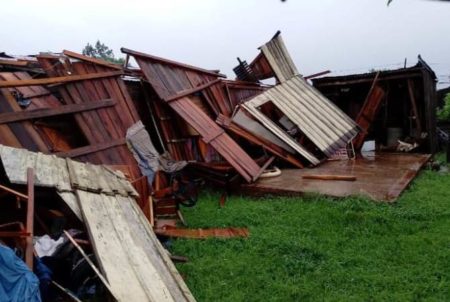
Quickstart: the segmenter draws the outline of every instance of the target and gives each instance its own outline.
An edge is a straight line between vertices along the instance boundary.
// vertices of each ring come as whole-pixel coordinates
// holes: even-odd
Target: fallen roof
[[[211,145],[247,182],[251,182],[258,178],[263,170],[223,129],[216,124],[214,120],[201,107],[196,104],[194,94],[206,89],[211,91],[214,97],[212,98],[220,109],[220,113],[228,115],[233,111],[229,103],[225,101],[227,97],[224,93],[216,84],[220,84],[220,79],[218,79],[221,75],[215,72],[172,61],[126,49],[122,49],[123,52],[134,56],[139,66],[142,70],[146,78],[161,99],[168,103],[170,107],[200,134],[204,142]]]
[[[417,64],[411,67],[402,68],[386,70],[382,70],[365,73],[355,74],[342,75],[338,76],[330,76],[312,79],[313,84],[317,87],[321,86],[334,85],[345,85],[353,83],[357,83],[372,82],[376,75],[379,73],[379,80],[382,81],[383,80],[396,79],[417,76],[421,76],[424,70],[429,71],[433,79],[436,79],[436,75],[429,65],[419,56],[419,60]]]
[[[262,113],[257,108],[270,101],[281,110],[325,155],[330,156],[340,148],[345,147],[354,137],[358,132],[358,125],[315,89],[308,84],[300,77],[294,77],[289,80],[278,85],[261,94],[249,101],[245,102],[242,106],[271,131],[283,137],[283,140],[313,164],[318,164],[319,160],[310,153],[294,140],[289,138],[287,134]]]
[[[54,187],[70,207],[83,218],[101,269],[107,279],[115,297],[120,301],[191,301],[195,300],[171,261],[168,255],[156,237],[149,223],[135,201],[137,194],[133,187],[123,176],[104,167],[81,163],[66,159],[59,158],[53,155],[46,155],[0,145],[0,157],[7,175],[11,182],[21,184],[26,183],[26,171],[28,167],[33,167],[36,174],[36,186]]]
[[[280,83],[255,97],[243,103],[242,106],[256,119],[311,163],[317,165],[320,161],[315,155],[300,144],[286,131],[264,114],[261,106],[270,102],[274,105],[318,148],[329,157],[340,149],[345,147],[355,137],[359,130],[357,124],[317,90],[307,83],[298,72],[286,48],[279,32],[261,48],[261,53],[250,66],[254,65],[265,58],[269,65],[274,75]]]

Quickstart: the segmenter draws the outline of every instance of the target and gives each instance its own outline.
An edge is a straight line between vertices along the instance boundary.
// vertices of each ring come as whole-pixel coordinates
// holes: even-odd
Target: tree
[[[82,54],[88,56],[101,59],[117,64],[123,64],[124,62],[124,58],[117,58],[115,57],[112,49],[111,49],[103,43],[101,43],[98,39],[94,46],[89,43],[87,43],[87,44],[82,51]]]

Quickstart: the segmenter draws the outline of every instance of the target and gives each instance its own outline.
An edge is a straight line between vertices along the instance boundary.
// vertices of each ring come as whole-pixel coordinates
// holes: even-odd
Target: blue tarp
[[[17,257],[13,251],[9,248],[0,244],[0,302],[41,302],[38,279],[35,275],[26,265],[21,259]]]

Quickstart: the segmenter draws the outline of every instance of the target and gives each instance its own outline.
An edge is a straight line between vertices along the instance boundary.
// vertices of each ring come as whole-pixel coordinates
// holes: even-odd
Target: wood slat
[[[7,81],[0,81],[0,88],[6,88],[28,86],[45,85],[61,83],[66,83],[79,81],[96,79],[100,78],[113,77],[122,75],[124,73],[121,71],[113,71],[111,72],[106,72],[102,73],[81,75],[63,76],[50,78],[34,79],[27,80]]]
[[[23,121],[32,119],[50,117],[60,115],[82,112],[96,109],[114,106],[117,103],[113,100],[109,99],[104,100],[90,103],[78,104],[66,105],[56,108],[45,108],[18,112],[14,112],[0,113],[0,124]]]

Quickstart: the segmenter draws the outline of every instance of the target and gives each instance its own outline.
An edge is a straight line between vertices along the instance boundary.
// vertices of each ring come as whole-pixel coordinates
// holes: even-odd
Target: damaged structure
[[[225,203],[226,195],[236,191],[256,195],[266,194],[295,195],[317,193],[336,197],[363,195],[377,201],[394,202],[435,151],[436,142],[434,73],[421,58],[417,66],[396,71],[382,71],[364,75],[318,78],[312,81],[300,74],[279,32],[275,36],[259,48],[259,54],[249,63],[238,58],[239,65],[234,68],[237,79],[231,80],[217,70],[206,69],[125,48],[120,49],[126,56],[126,63],[122,66],[66,50],[60,53],[42,53],[36,56],[16,57],[0,53],[0,130],[1,188],[9,202],[0,216],[0,240],[10,247],[23,249],[25,262],[33,269],[33,236],[51,235],[49,241],[70,249],[70,257],[59,248],[49,252],[43,263],[53,269],[58,289],[65,289],[79,297],[85,297],[88,285],[96,285],[96,294],[108,296],[118,301],[191,301],[195,300],[170,259],[181,259],[172,257],[158,240],[170,238],[249,237],[247,228],[189,229],[178,227],[183,221],[180,206],[195,206],[201,184],[206,183],[224,189],[220,205]],[[80,283],[74,262],[66,262],[69,257],[91,267]],[[375,141],[377,153],[363,153],[365,141]],[[274,78],[275,85],[264,84],[269,78]]]

